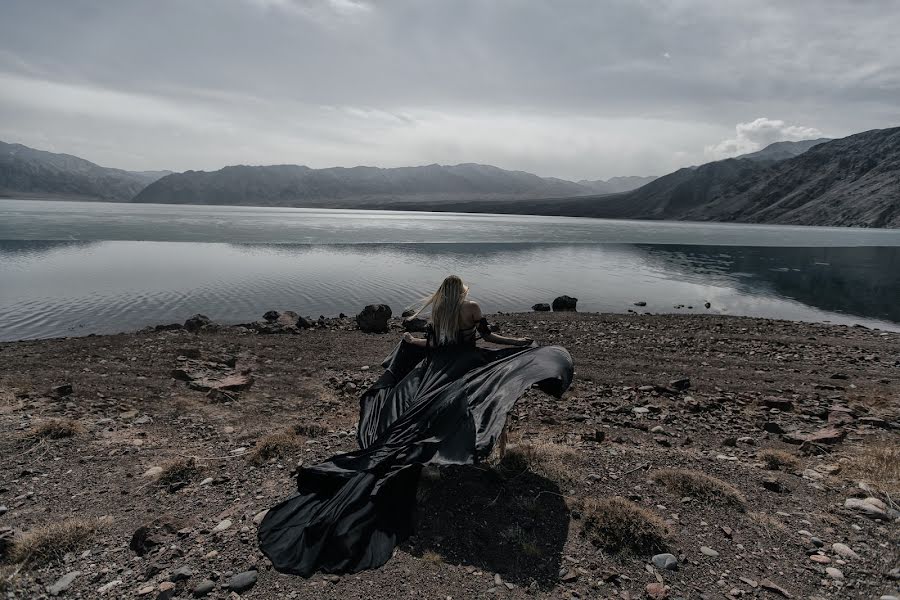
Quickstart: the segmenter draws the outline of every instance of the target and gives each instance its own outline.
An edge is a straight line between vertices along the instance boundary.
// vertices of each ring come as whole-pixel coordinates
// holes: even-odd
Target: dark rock
[[[776,422],[769,421],[765,423],[762,427],[763,430],[770,433],[779,434],[785,434],[786,432],[781,425]]]
[[[767,479],[762,482],[762,486],[766,489],[773,492],[780,493],[785,493],[786,489],[778,480],[774,479]]]
[[[858,421],[859,424],[868,425],[868,426],[886,429],[890,429],[891,427],[890,423],[880,418],[866,416],[868,417],[861,417]]]
[[[392,314],[390,307],[384,304],[368,305],[356,316],[357,325],[361,331],[369,333],[386,333],[388,330],[388,321]]]
[[[141,557],[154,547],[164,544],[166,542],[155,536],[149,527],[142,526],[135,531],[129,544],[129,548]]]
[[[691,386],[691,380],[685,377],[676,379],[669,382],[669,386],[674,389],[680,391],[688,390]]]
[[[250,570],[245,572],[239,573],[231,577],[228,583],[228,588],[232,591],[239,593],[241,593],[250,589],[254,586],[257,581],[258,573],[256,570]]]
[[[845,374],[841,373],[835,373],[830,376],[830,379],[842,380],[846,380],[849,379],[849,376]]]
[[[185,565],[178,568],[171,572],[169,579],[171,581],[176,582],[189,579],[193,574],[192,570],[189,566]]]
[[[409,309],[406,309],[402,312],[401,317],[404,318],[410,317],[414,315],[418,312],[416,309],[412,308],[407,308]]]
[[[551,311],[551,306],[547,303],[537,303],[532,306],[532,310],[539,312],[547,312]]]
[[[154,331],[169,331],[180,330],[185,329],[183,325],[179,323],[171,323],[169,324],[160,324],[153,327]]]
[[[557,312],[562,311],[569,311],[573,312],[576,311],[577,298],[575,298],[565,295],[563,295],[554,299],[552,303],[552,310]]]
[[[410,317],[404,318],[402,323],[404,330],[411,332],[425,332],[428,324],[427,320],[421,317],[415,316],[417,317]]]
[[[793,410],[793,403],[791,400],[779,397],[772,396],[768,396],[760,399],[760,404],[761,404],[769,408],[775,408],[782,411],[788,412]]]
[[[215,588],[215,583],[209,579],[205,579],[198,584],[193,590],[192,593],[194,597],[201,597],[205,596],[211,592]]]
[[[644,307],[648,304],[644,301],[637,301],[639,302],[634,302],[634,306],[643,307]]]
[[[185,321],[184,325],[184,329],[191,332],[197,332],[214,326],[214,324],[207,316],[200,314],[196,314]]]
[[[263,320],[271,323],[275,321],[279,318],[280,314],[279,312],[274,310],[270,310],[263,314]]]
[[[707,301],[707,302],[704,303],[704,306],[706,309],[710,309],[711,307],[711,303]]]
[[[0,528],[0,563],[2,563],[11,549],[13,544],[14,536],[13,530],[9,528]]]
[[[55,385],[50,388],[50,395],[56,398],[64,397],[72,394],[74,390],[73,389],[73,385],[70,383],[63,383],[61,384]]]
[[[675,570],[678,565],[678,559],[673,555],[669,553],[661,553],[653,556],[651,560],[655,567],[662,570]]]

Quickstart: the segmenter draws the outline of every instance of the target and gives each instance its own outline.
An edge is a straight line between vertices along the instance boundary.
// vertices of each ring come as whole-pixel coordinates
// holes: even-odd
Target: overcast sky
[[[78,155],[103,165],[132,169],[212,170],[228,164],[305,164],[313,167],[477,162],[572,179],[655,174],[757,149],[772,141],[842,135],[900,124],[900,3],[896,0],[619,0],[101,0],[1,0],[0,5],[0,140]]]

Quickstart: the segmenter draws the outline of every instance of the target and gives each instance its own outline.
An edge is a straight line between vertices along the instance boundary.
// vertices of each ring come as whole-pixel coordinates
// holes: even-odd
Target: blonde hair
[[[422,306],[415,312],[416,316],[431,305],[431,315],[430,319],[434,330],[435,341],[437,345],[456,342],[461,326],[462,306],[467,297],[469,288],[463,282],[461,278],[455,275],[450,275],[444,279],[437,291],[432,295],[423,299]]]

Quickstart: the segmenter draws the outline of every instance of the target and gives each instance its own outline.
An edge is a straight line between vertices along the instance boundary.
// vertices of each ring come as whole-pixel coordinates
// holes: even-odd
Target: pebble
[[[123,584],[122,580],[114,580],[105,584],[97,589],[97,594],[104,594],[112,589],[117,586]]]
[[[155,477],[162,473],[163,469],[161,466],[152,466],[148,470],[144,472],[143,477]]]
[[[656,568],[664,570],[675,570],[678,565],[678,559],[673,555],[669,553],[663,553],[652,556],[651,561]]]
[[[189,566],[185,565],[174,570],[170,575],[170,580],[174,582],[189,579],[193,574],[192,570]]]
[[[265,517],[269,511],[269,509],[266,509],[259,512],[254,516],[253,521],[256,525],[260,524]]]
[[[713,549],[709,547],[705,546],[701,546],[700,550],[702,554],[707,555],[705,556],[715,557],[719,556],[719,553]]]
[[[251,570],[245,572],[239,573],[231,577],[228,583],[228,588],[233,591],[239,593],[251,589],[255,584],[259,573],[255,570]]]
[[[64,575],[46,589],[51,596],[56,596],[66,591],[80,574],[82,573],[78,571],[74,571]]]
[[[825,570],[828,576],[833,579],[840,580],[844,578],[843,572],[836,568],[832,567],[827,567]]]
[[[211,484],[214,480],[214,478],[210,477],[208,477],[203,480],[200,483],[201,486]]]
[[[159,593],[156,598],[156,600],[170,600],[174,596],[175,592],[175,584],[170,581],[164,581],[159,584]]]
[[[196,597],[202,597],[210,593],[215,587],[215,583],[208,579],[202,581],[193,589],[192,594]]]
[[[212,533],[218,533],[226,530],[230,528],[233,522],[229,519],[225,519],[221,521],[212,529]]]
[[[820,548],[824,546],[824,541],[823,541],[819,538],[815,537],[811,537],[810,540],[811,543],[818,548]]]
[[[7,506],[3,505],[0,505],[0,516],[4,515],[8,510]]]
[[[832,561],[829,557],[819,554],[814,554],[810,556],[810,560],[817,563],[822,564],[828,564]]]
[[[142,596],[147,595],[153,592],[156,588],[153,586],[146,586],[141,588],[137,591],[137,595]]]
[[[842,543],[834,543],[831,548],[839,555],[844,558],[856,559],[860,558],[858,554],[848,546]]]

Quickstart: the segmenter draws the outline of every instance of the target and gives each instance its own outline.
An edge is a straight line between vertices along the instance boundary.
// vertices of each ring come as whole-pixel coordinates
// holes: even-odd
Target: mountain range
[[[755,153],[681,169],[662,177],[617,177],[607,180],[570,181],[473,163],[393,168],[360,167],[315,169],[298,165],[231,166],[212,172],[135,172],[106,168],[70,155],[52,153],[0,142],[0,196],[36,196],[154,203],[392,209],[550,215],[613,218],[722,221],[877,227],[900,227],[900,128],[867,131],[844,138],[777,142]]]

